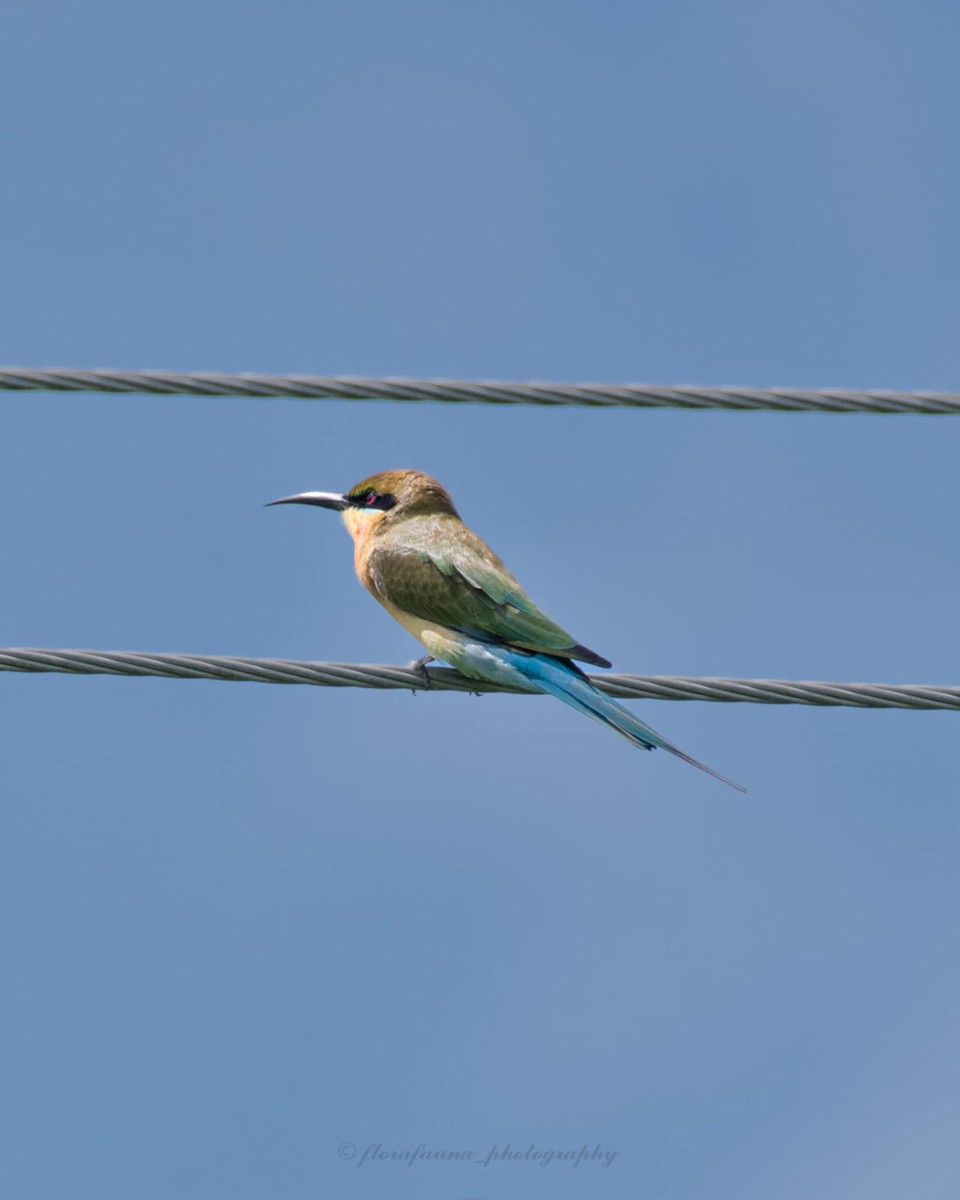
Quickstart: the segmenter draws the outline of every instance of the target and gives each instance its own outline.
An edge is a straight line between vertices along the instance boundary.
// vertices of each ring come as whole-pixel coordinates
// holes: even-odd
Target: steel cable
[[[27,673],[48,672],[89,675],[96,674],[368,688],[424,690],[424,678],[416,668],[383,664],[337,663],[186,654],[9,648],[0,650],[0,671]],[[616,697],[625,698],[909,709],[960,709],[960,686],[826,682],[761,679],[701,678],[678,676],[644,676],[613,673],[588,677],[599,690]],[[427,668],[430,690],[472,692],[512,692],[516,690],[467,679],[451,668]]]
[[[960,394],[926,391],[665,386],[642,384],[614,385],[602,383],[563,384],[540,382],[477,381],[383,377],[235,374],[192,372],[43,369],[0,367],[0,390],[13,391],[132,393],[160,395],[229,396],[260,398],[422,401],[563,406],[711,409],[754,411],[911,414],[960,414]]]

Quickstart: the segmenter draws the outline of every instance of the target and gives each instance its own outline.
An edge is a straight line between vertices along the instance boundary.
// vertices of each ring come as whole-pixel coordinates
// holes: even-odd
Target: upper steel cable
[[[602,383],[560,384],[539,382],[475,381],[381,377],[233,374],[187,372],[0,368],[0,391],[95,392],[269,398],[471,402],[557,406],[616,407],[790,411],[944,415],[960,413],[960,394],[940,392],[830,389],[667,387],[644,384],[613,385]]]
[[[160,653],[8,648],[0,650],[0,671],[119,675],[331,686],[423,690],[423,676],[414,668],[381,664],[357,664]],[[951,686],[816,682],[761,679],[701,678],[677,676],[639,676],[612,674],[588,676],[597,689],[616,697],[906,709],[960,709],[960,687]],[[450,668],[428,668],[431,689],[473,692],[514,692],[518,690],[469,680]]]

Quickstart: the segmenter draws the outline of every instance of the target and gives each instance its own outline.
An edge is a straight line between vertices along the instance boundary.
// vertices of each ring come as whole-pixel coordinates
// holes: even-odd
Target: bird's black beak
[[[270,502],[266,506],[295,503],[313,505],[340,511],[348,507],[348,502],[342,494],[327,492],[313,491],[289,496]]]

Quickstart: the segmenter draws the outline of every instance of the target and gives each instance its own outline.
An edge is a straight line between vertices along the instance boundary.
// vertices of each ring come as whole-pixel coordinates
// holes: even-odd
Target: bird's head
[[[326,492],[305,492],[273,501],[272,505],[288,503],[309,504],[340,511],[347,528],[355,540],[364,538],[388,523],[392,524],[414,514],[445,514],[457,517],[457,512],[447,491],[436,479],[415,470],[392,470],[369,476],[344,493]]]

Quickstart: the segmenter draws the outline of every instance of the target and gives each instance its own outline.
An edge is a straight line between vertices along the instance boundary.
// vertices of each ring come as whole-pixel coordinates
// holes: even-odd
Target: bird
[[[577,641],[553,621],[528,597],[518,581],[492,549],[464,524],[447,489],[436,479],[417,470],[391,470],[370,475],[344,493],[308,491],[271,501],[267,506],[298,503],[339,511],[354,544],[354,566],[361,584],[428,652],[415,663],[427,683],[426,663],[443,660],[469,678],[549,694],[616,731],[638,748],[663,749],[741,792],[747,790],[686,753],[614,700],[597,690],[577,662],[608,669],[612,662]]]

